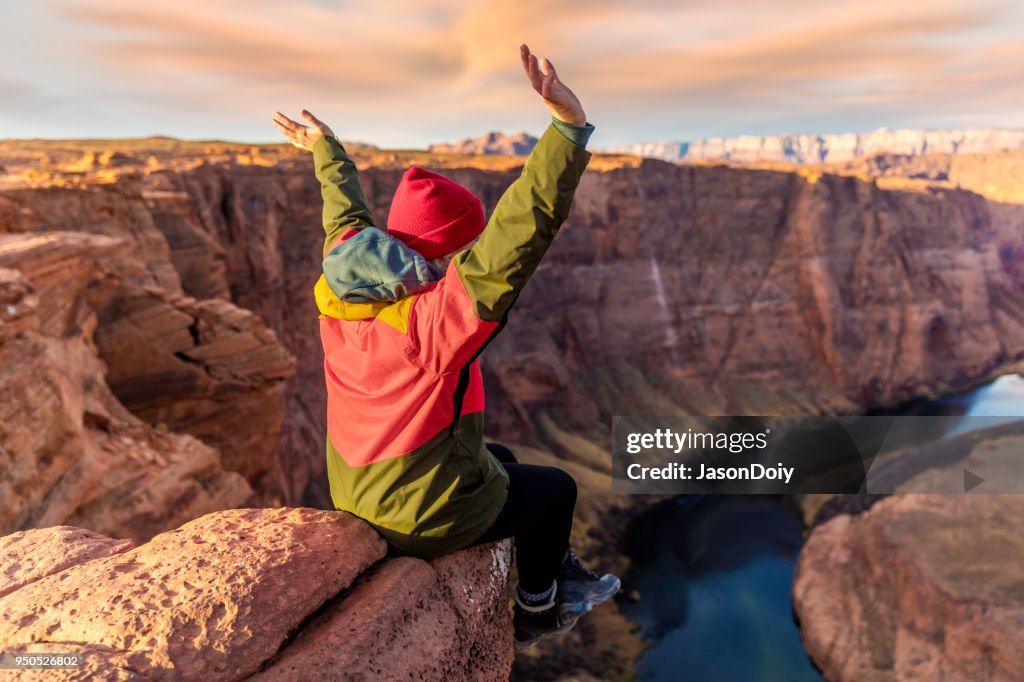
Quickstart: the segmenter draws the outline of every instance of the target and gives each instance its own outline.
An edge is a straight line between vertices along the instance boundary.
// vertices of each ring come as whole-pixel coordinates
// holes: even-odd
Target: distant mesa
[[[977,128],[957,130],[890,129],[883,126],[871,133],[819,134],[786,134],[762,136],[746,135],[729,138],[706,138],[693,141],[662,141],[630,143],[603,148],[596,151],[659,159],[672,162],[682,161],[721,160],[738,163],[754,163],[761,162],[812,165],[847,162],[854,159],[882,154],[917,156],[928,154],[976,154],[1004,150],[1024,150],[1024,129]],[[428,153],[521,156],[529,155],[538,139],[526,132],[510,135],[493,131],[474,138],[467,138],[457,142],[432,144],[427,147]]]
[[[495,155],[524,156],[529,154],[537,143],[538,138],[523,132],[513,135],[507,135],[497,131],[488,133],[476,138],[469,138],[453,143],[441,143],[429,145],[428,152],[433,153],[455,153],[485,155]]]
[[[855,158],[885,153],[915,156],[930,153],[962,154],[985,153],[1003,149],[1024,150],[1024,129],[977,128],[939,131],[935,130],[880,128],[871,133],[823,134],[789,134],[762,136],[745,135],[731,138],[707,138],[691,142],[670,141],[630,143],[606,148],[601,151],[675,161],[718,159],[736,162],[778,162],[794,164],[818,164],[850,161]]]

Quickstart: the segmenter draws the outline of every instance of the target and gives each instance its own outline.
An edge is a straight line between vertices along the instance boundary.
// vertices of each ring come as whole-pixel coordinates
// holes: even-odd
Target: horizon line
[[[664,138],[655,140],[640,140],[595,147],[597,149],[646,144],[691,144],[695,141],[798,136],[817,136],[868,135],[881,132],[898,133],[903,132],[950,133],[982,130],[1024,132],[1024,127],[981,125],[976,126],[931,128],[927,127],[906,127],[892,128],[880,126],[872,130],[829,133],[817,132],[783,132],[760,134],[746,133],[683,139]],[[288,141],[270,140],[218,138],[191,138],[162,133],[117,137],[72,137],[60,136],[0,137],[0,143],[41,141],[46,142],[105,142],[162,139],[176,142],[263,145],[290,145]],[[500,130],[491,130],[472,136],[463,137],[454,142],[437,142],[429,144],[456,144],[463,141],[476,139],[495,133],[507,136],[524,134],[534,137],[538,137],[525,130],[510,133]],[[382,147],[374,143],[363,140],[349,139],[342,142],[375,147],[382,150],[418,150],[427,151],[427,147]]]

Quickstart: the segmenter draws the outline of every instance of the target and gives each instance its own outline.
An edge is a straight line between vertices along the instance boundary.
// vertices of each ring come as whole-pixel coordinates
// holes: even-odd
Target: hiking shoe
[[[575,626],[579,616],[568,614],[556,603],[540,611],[534,612],[525,610],[518,602],[513,607],[514,643],[516,650],[522,650],[530,647],[542,639],[567,633]]]
[[[618,577],[610,573],[600,576],[582,565],[571,548],[565,554],[557,579],[557,599],[564,616],[568,617],[585,615],[596,605],[608,600],[618,592],[622,584]]]

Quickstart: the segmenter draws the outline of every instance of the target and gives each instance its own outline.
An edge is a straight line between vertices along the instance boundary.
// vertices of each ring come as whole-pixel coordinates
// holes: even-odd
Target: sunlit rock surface
[[[384,539],[363,522],[346,513],[299,508],[229,510],[206,515],[137,546],[68,527],[24,531],[0,539],[0,564],[5,567],[0,599],[0,645],[6,653],[56,651],[85,654],[82,669],[38,672],[38,679],[210,680],[269,679],[328,679],[507,680],[512,660],[511,621],[508,609],[507,574],[510,563],[509,544],[496,543],[452,554],[429,563],[413,558],[386,559]],[[55,563],[56,551],[66,558]]]
[[[911,495],[888,497],[860,515],[839,515],[814,529],[800,555],[793,590],[794,606],[807,650],[827,679],[840,682],[948,680],[952,682],[1005,681],[1018,680],[1024,663],[1024,542],[1019,531],[1024,520],[1024,504],[1018,495]]]

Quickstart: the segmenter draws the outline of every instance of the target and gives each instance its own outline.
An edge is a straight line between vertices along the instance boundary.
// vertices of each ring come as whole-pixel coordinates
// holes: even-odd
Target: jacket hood
[[[366,227],[340,242],[329,251],[323,262],[323,273],[315,288],[316,301],[322,315],[349,320],[373,317],[384,308],[397,301],[429,288],[444,277],[445,269],[427,259],[397,238],[376,227]]]

